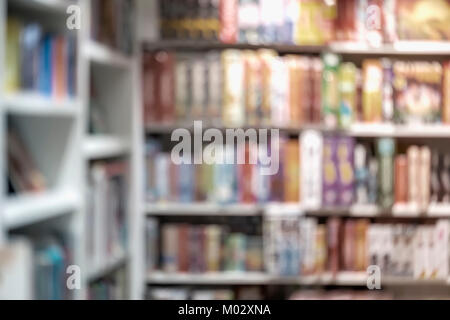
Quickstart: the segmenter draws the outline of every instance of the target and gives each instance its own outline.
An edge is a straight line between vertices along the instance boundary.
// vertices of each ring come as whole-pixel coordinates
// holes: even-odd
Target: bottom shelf
[[[320,275],[296,276],[282,276],[272,275],[262,272],[209,272],[196,274],[188,273],[171,273],[159,271],[148,272],[147,281],[148,284],[164,285],[260,285],[320,285],[353,286],[366,286],[368,277],[367,273],[346,271],[340,272],[335,275],[327,272]],[[432,279],[416,279],[408,277],[381,276],[381,286],[385,285],[389,286],[404,285],[432,285],[445,286],[450,285],[450,277],[448,280]]]

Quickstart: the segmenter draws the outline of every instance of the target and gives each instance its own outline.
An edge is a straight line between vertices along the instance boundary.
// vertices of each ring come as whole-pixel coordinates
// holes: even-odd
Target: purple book
[[[323,142],[323,174],[322,197],[322,205],[326,207],[335,206],[339,203],[339,189],[338,166],[337,150],[338,138],[330,136],[325,136]]]
[[[337,152],[336,154],[338,162],[338,180],[339,188],[338,205],[344,206],[348,206],[352,204],[354,199],[354,152],[355,142],[353,138],[349,137],[341,137],[337,139]]]

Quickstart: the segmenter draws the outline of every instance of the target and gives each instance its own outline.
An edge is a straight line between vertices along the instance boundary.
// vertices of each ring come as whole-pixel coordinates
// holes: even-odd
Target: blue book
[[[52,47],[53,39],[50,34],[46,34],[43,39],[41,43],[40,50],[40,60],[38,80],[38,84],[39,92],[45,95],[51,96],[52,92]]]
[[[179,187],[178,193],[179,201],[184,203],[188,203],[193,202],[194,198],[195,175],[194,172],[195,167],[191,164],[181,164],[177,167],[179,168],[178,173],[179,173],[178,178],[179,183],[178,187]]]
[[[157,155],[161,152],[161,143],[155,139],[148,139],[146,143],[145,150],[145,155],[146,159],[145,164],[145,182],[144,180],[145,185],[146,199],[153,202],[157,200],[156,174],[156,159]]]
[[[39,65],[39,47],[42,35],[41,27],[38,24],[32,23],[25,26],[22,31],[21,38],[21,46],[20,50],[21,54],[21,85],[22,89],[27,90],[37,90],[37,84]]]

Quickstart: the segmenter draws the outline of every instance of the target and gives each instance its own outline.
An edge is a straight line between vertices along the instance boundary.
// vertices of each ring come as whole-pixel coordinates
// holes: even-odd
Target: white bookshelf
[[[5,93],[1,77],[4,73],[6,39],[5,34],[8,8],[18,17],[33,17],[32,21],[45,25],[51,20],[53,30],[62,33],[70,33],[66,30],[65,19],[66,9],[70,2],[59,0],[0,0],[0,148],[1,152],[0,163],[0,178],[2,182],[0,188],[0,243],[3,238],[5,245],[11,241],[10,232],[23,228],[31,230],[34,235],[46,231],[42,227],[57,221],[58,228],[73,238],[73,263],[83,268],[82,248],[79,241],[83,202],[80,183],[81,155],[80,141],[82,124],[81,111],[82,106],[77,97],[73,99],[55,99],[35,93],[25,92]],[[7,171],[6,132],[8,120],[13,121],[36,164],[47,180],[47,191],[31,194],[6,195],[5,184]],[[79,299],[84,297],[84,289],[74,291],[74,298]],[[76,69],[78,79],[80,69]]]
[[[249,285],[294,285],[325,286],[331,285],[338,286],[367,286],[368,275],[364,272],[342,271],[334,275],[329,272],[316,275],[286,276],[271,275],[263,272],[208,272],[199,274],[183,273],[170,273],[159,271],[153,271],[148,274],[146,282],[150,285]],[[415,286],[420,285],[445,287],[450,285],[446,279],[416,279],[411,277],[381,276],[381,286]]]
[[[83,182],[83,193],[87,194],[89,168],[92,161],[120,157],[128,160],[129,168],[127,211],[128,229],[128,244],[125,252],[109,257],[99,265],[90,265],[85,278],[86,285],[113,272],[119,268],[126,267],[127,272],[126,283],[128,290],[127,296],[136,299],[139,285],[143,283],[132,270],[138,258],[133,239],[138,232],[135,199],[137,176],[135,169],[136,147],[137,139],[134,135],[134,130],[139,124],[138,114],[139,108],[136,88],[139,84],[136,77],[138,57],[135,49],[133,55],[129,56],[93,40],[90,35],[91,22],[90,0],[80,0],[85,21],[86,22],[80,46],[81,56],[82,81],[81,86],[81,98],[83,102],[83,129],[81,147],[83,162],[82,168]],[[104,115],[108,128],[108,133],[95,134],[88,132],[88,122],[90,103],[90,87],[92,78],[97,84],[96,90],[102,103],[107,107]],[[84,222],[87,218],[87,209],[84,209]]]
[[[80,206],[82,200],[77,192],[71,191],[51,191],[41,194],[20,195],[7,200],[5,206],[3,221],[5,229],[12,229],[26,226],[41,222],[79,210]]]
[[[132,190],[139,189],[134,185],[136,173],[133,164],[136,138],[133,133],[140,120],[138,116],[137,82],[135,76],[138,70],[136,55],[126,56],[90,39],[90,0],[67,1],[63,0],[0,0],[0,169],[0,180],[0,245],[10,243],[10,232],[24,227],[32,229],[34,233],[41,232],[40,226],[45,226],[57,220],[62,229],[71,234],[74,246],[73,263],[79,266],[82,272],[82,290],[76,290],[74,295],[76,299],[87,299],[87,289],[90,282],[106,275],[118,268],[133,263],[136,251],[129,250],[132,246],[130,241],[126,252],[118,256],[111,257],[105,264],[91,268],[87,263],[86,248],[87,188],[87,174],[90,161],[121,156],[130,158],[130,205],[127,212],[129,221],[129,236],[134,235],[137,228],[135,219]],[[52,30],[64,33],[73,32],[77,37],[77,96],[73,99],[56,99],[29,92],[18,92],[10,94],[3,93],[3,82],[6,40],[6,26],[8,7],[19,17],[23,14],[44,25],[51,24]],[[18,128],[35,161],[49,182],[48,190],[42,193],[7,196],[5,188],[7,159],[6,144],[7,121],[11,118],[18,123]],[[89,135],[87,126],[89,110],[89,93],[90,77],[93,68],[102,68],[93,72],[94,77],[97,74],[106,75],[101,80],[105,103],[111,107],[108,111],[108,122],[111,126],[111,134]],[[67,9],[70,4],[77,4],[81,7],[82,29],[77,31],[68,31],[66,27]],[[132,272],[128,272],[127,285],[130,289],[129,296],[135,298],[139,295],[132,291],[145,281],[138,280],[139,285],[131,285]]]
[[[103,158],[108,158],[126,155],[130,150],[130,143],[127,141],[118,137],[111,136],[107,135],[91,135],[86,137],[83,143],[83,153],[86,158],[91,160]]]
[[[80,111],[80,107],[78,101],[71,99],[65,99],[61,100],[48,98],[38,94],[30,93],[17,93],[19,94],[8,95],[4,97],[4,104],[5,110],[8,114],[17,115],[47,116],[53,116],[76,117]]]

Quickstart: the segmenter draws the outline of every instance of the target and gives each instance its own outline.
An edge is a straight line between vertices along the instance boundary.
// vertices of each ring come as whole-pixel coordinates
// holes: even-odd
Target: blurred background
[[[450,299],[450,150],[450,0],[93,0],[0,0],[0,243],[0,299]],[[248,161],[244,164],[175,164],[171,159],[173,129],[194,130],[194,120],[202,121],[203,129],[216,128],[225,133],[228,128],[279,130],[279,140],[268,146],[272,155],[277,152],[279,169],[275,175],[263,175],[264,163],[250,163],[250,154],[259,148],[259,141],[247,140],[226,145],[226,152],[241,151]],[[194,145],[186,155],[193,158],[199,150]]]

